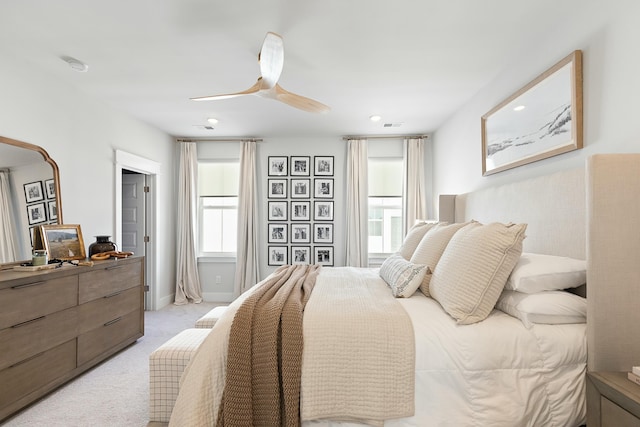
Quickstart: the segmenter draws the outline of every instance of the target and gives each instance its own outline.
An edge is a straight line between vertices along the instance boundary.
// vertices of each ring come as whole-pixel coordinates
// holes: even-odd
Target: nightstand
[[[588,372],[587,377],[587,426],[592,427],[640,427],[640,386],[627,379],[627,372]]]

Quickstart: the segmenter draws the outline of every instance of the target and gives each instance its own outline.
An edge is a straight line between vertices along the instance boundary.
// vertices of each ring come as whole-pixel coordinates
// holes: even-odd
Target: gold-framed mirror
[[[60,189],[59,169],[56,163],[42,147],[22,141],[0,136],[0,235],[3,239],[0,243],[0,266],[31,259],[34,234],[40,225],[51,224],[62,224],[62,203]]]

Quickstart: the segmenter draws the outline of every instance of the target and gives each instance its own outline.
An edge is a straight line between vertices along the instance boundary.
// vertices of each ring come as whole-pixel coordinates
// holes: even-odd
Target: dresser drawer
[[[601,427],[640,427],[640,419],[636,417],[632,414],[619,406],[605,397],[601,396]]]
[[[97,299],[81,305],[78,307],[79,335],[101,327],[106,323],[131,312],[142,309],[142,301],[141,288],[137,287],[123,291],[119,291],[108,296]]]
[[[73,339],[47,351],[40,353],[0,371],[0,407],[1,408],[39,389],[44,387],[74,370],[76,366],[76,340]]]
[[[36,281],[27,284],[17,285],[0,291],[0,330],[9,327],[77,305],[78,279],[77,275],[73,275],[56,279]]]
[[[113,294],[113,293],[142,285],[143,274],[141,260],[136,260],[133,262],[124,262],[97,270],[85,273],[79,275],[79,304]]]
[[[143,335],[143,331],[142,314],[139,309],[120,317],[116,318],[106,323],[100,327],[84,334],[78,336],[78,358],[77,362],[78,366],[90,361],[129,339],[136,339]]]
[[[73,338],[77,335],[77,313],[76,306],[62,311],[41,317],[0,331],[0,365],[0,370],[5,368],[39,353],[50,349]]]

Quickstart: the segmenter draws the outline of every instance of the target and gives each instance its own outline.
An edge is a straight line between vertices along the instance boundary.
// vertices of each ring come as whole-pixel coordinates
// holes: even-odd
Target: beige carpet
[[[174,335],[187,328],[192,328],[196,320],[218,304],[205,302],[200,304],[191,304],[180,306],[171,305],[154,312],[145,312],[145,335],[132,345],[48,395],[1,424],[8,427],[24,426],[35,427],[52,427],[56,426],[73,427],[145,427],[148,422],[149,391],[148,356],[157,348]]]

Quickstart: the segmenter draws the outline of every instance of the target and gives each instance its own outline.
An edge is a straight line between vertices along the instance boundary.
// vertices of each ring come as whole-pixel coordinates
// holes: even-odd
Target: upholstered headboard
[[[579,168],[560,172],[545,176],[453,196],[448,195],[440,196],[439,208],[440,212],[439,219],[454,222],[463,222],[473,219],[484,223],[495,222],[528,223],[524,244],[524,252],[530,252],[564,256],[582,259],[586,259],[586,248],[585,169]]]
[[[483,222],[523,222],[528,224],[523,251],[574,257],[587,260],[587,321],[588,367],[589,371],[629,371],[632,366],[640,366],[640,339],[636,328],[640,327],[640,154],[600,154],[588,157],[585,169],[575,169],[455,196],[448,195],[440,196],[440,219],[459,222],[474,219]]]

